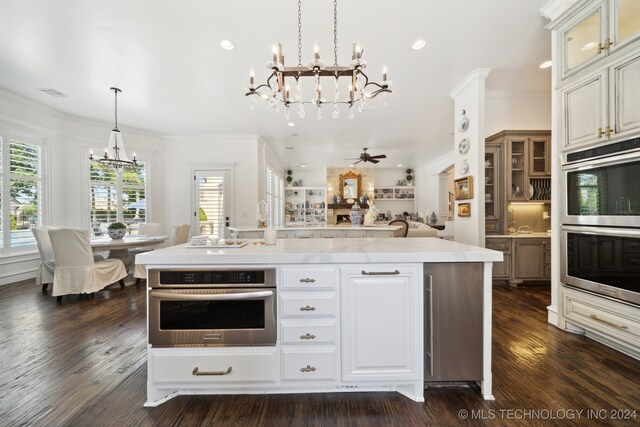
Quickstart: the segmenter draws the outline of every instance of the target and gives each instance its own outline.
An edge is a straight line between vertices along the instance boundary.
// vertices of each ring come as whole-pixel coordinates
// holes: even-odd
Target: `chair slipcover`
[[[54,253],[48,231],[58,227],[44,226],[43,227],[33,228],[31,230],[35,238],[41,259],[41,264],[38,270],[36,278],[36,283],[39,285],[53,283],[55,267],[55,262]]]
[[[138,230],[138,235],[159,235],[163,233],[163,223],[140,223]],[[129,254],[135,258],[135,256],[141,253],[147,252],[162,246],[162,244],[158,244],[151,247],[145,247],[129,250]],[[130,274],[133,267],[135,273],[134,262],[129,267],[129,272]]]
[[[139,226],[138,231],[138,235],[159,235],[163,233],[163,224],[161,223],[140,223]]]
[[[74,229],[60,229],[48,230],[56,262],[53,285],[52,296],[59,296],[69,294],[92,293],[102,289],[108,285],[119,281],[127,275],[124,265],[120,259],[111,259],[95,262],[90,243],[88,230]]]
[[[190,224],[183,224],[174,227],[170,238],[169,245],[170,246],[187,243],[189,237],[190,229]]]
[[[190,224],[181,224],[173,227],[171,235],[169,241],[169,246],[186,243],[188,239],[190,231]],[[133,277],[137,279],[146,279],[146,268],[144,264],[139,264],[136,260],[134,270]]]

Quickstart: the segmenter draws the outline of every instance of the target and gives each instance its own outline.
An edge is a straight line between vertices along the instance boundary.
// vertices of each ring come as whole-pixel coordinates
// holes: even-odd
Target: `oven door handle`
[[[230,300],[253,299],[268,297],[273,296],[273,291],[260,291],[258,292],[230,293],[224,294],[185,294],[177,293],[155,292],[150,293],[150,297],[177,300],[196,300],[200,301],[215,300]]]

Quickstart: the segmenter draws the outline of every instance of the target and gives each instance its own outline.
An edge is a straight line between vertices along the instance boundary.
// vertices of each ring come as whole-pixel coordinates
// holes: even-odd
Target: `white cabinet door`
[[[601,73],[563,90],[563,122],[564,135],[563,148],[572,149],[583,145],[606,140],[604,136],[597,131],[605,129],[608,123],[607,106],[607,74],[606,70]]]
[[[640,53],[636,53],[635,55],[615,66],[611,68],[611,87],[610,114],[613,117],[615,137],[624,136],[636,136],[640,126]]]
[[[400,267],[387,265],[367,265],[355,268],[341,268],[341,333],[342,355],[342,381],[418,380],[422,379],[423,365],[422,357],[423,341],[422,310],[423,299],[422,265],[413,265]]]

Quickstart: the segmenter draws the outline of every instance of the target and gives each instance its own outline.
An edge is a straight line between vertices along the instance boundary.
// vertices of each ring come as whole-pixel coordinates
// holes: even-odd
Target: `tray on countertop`
[[[248,244],[247,240],[228,239],[221,243],[217,242],[216,244],[212,244],[208,241],[204,244],[190,242],[185,245],[186,248],[238,248],[246,246]]]

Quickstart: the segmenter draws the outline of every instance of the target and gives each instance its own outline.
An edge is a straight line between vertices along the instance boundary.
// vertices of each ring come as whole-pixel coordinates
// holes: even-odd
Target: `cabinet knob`
[[[309,365],[307,365],[307,366],[300,369],[301,372],[306,372],[304,373],[311,372],[317,371],[316,370],[316,368]]]
[[[315,279],[311,278],[303,278],[299,279],[299,282],[304,283],[312,283],[316,281]]]
[[[304,334],[306,335],[302,335],[301,334],[300,339],[315,339],[316,337],[316,336],[309,333]]]
[[[314,307],[309,305],[305,305],[307,306],[300,307],[300,311],[314,311],[317,309]]]

